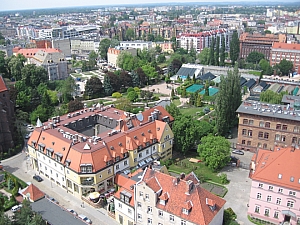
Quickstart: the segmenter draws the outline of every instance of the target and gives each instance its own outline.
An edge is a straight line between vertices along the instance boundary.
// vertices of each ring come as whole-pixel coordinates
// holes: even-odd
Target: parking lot
[[[251,187],[251,179],[248,177],[249,173],[249,169],[239,168],[237,167],[227,166],[220,172],[227,174],[227,177],[231,182],[227,185],[228,191],[224,198],[227,201],[225,205],[225,209],[231,207],[237,215],[237,222],[242,225],[250,224],[250,223],[247,217],[247,204],[248,204]],[[250,164],[253,153],[252,153],[246,151],[244,155],[240,155],[232,154],[234,156],[238,158],[242,164],[246,165]]]

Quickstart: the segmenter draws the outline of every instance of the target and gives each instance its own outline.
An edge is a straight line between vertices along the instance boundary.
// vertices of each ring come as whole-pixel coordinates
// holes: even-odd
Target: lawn
[[[177,106],[181,104],[179,99],[174,99],[172,102]]]
[[[203,108],[201,107],[191,107],[183,108],[185,107],[180,107],[180,111],[183,115],[196,116],[198,117],[199,116],[195,113],[198,112],[203,112]]]

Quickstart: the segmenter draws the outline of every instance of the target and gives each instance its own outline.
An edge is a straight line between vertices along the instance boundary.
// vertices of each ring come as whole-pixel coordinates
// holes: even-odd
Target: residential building
[[[284,34],[280,34],[276,35],[274,34],[269,34],[263,35],[258,33],[252,34],[246,32],[241,34],[239,38],[240,44],[240,53],[239,57],[245,59],[248,57],[249,53],[253,52],[254,51],[264,54],[265,58],[265,59],[269,60],[271,49],[274,42],[282,43],[286,42],[286,35]]]
[[[296,145],[300,145],[300,109],[298,101],[293,104],[283,105],[275,104],[271,104],[255,101],[244,101],[239,107],[236,112],[238,113],[239,120],[238,133],[238,138],[236,148],[253,152],[256,152],[258,148],[273,150],[278,147],[282,147]]]
[[[118,47],[113,48],[109,48],[107,53],[108,63],[113,66],[117,66],[117,61],[118,57],[121,53],[122,52],[124,51],[129,53],[134,56],[137,56],[137,49],[133,48],[125,48],[117,46]]]
[[[196,79],[203,75],[204,73],[204,67],[203,65],[195,64],[183,64],[176,74],[177,75],[172,76],[170,79],[175,81],[176,80],[179,78],[183,80],[187,79],[188,76],[192,79],[194,75]]]
[[[153,42],[153,46],[152,47],[160,46],[158,47],[160,47],[162,52],[165,52],[170,54],[174,53],[173,44],[172,42]]]
[[[92,51],[98,52],[99,46],[99,41],[97,41],[93,39],[71,38],[70,41],[71,50],[71,54],[84,55],[90,55],[88,54]]]
[[[270,65],[273,66],[280,63],[281,60],[285,59],[292,62],[294,67],[293,70],[298,74],[300,74],[300,44],[295,44],[297,43],[292,44],[284,43],[274,43],[271,49],[270,56]]]
[[[150,167],[130,179],[125,186],[130,182],[129,191],[123,188],[116,193],[115,197],[116,201],[115,209],[116,215],[115,219],[121,224],[135,224],[139,225],[150,224],[171,224],[194,225],[198,224],[205,225],[219,225],[223,224],[223,216],[225,200],[213,194],[201,187],[199,181],[193,172],[186,176],[182,174],[178,177],[174,177]],[[129,213],[126,213],[128,209],[134,209],[134,222],[131,218],[128,221]]]
[[[111,189],[114,185],[114,178],[116,174],[121,171],[130,171],[130,169],[144,167],[156,159],[166,160],[172,158],[173,134],[170,126],[174,119],[164,108],[160,106],[152,108],[136,115],[119,110],[109,106],[104,107],[99,104],[92,108],[84,109],[59,117],[54,117],[48,121],[44,126],[39,120],[36,127],[28,141],[28,151],[33,168],[42,175],[50,179],[54,184],[63,188],[75,196],[80,197],[90,192],[97,191],[103,193]]]
[[[121,41],[120,43],[120,47],[125,48],[125,49],[128,48],[140,49],[141,50],[145,49],[147,50],[151,48],[152,46],[152,42],[150,41],[142,41],[139,40],[135,41]]]
[[[9,90],[4,81],[3,77],[0,74],[0,153],[2,153],[7,152],[9,148],[13,148],[16,137],[18,135],[16,131],[14,126],[15,120],[14,116],[15,114],[14,109],[14,105],[10,99],[10,94]]]
[[[300,176],[299,163],[300,153],[299,146],[285,148],[277,147],[272,151],[260,149],[257,152],[253,157],[251,163],[250,177],[252,180],[248,211],[247,213],[250,217],[265,221],[271,224],[300,224],[300,204],[299,200],[300,192]]]

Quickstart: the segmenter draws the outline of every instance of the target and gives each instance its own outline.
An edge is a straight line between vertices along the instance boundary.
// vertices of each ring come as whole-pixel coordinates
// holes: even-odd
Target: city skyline
[[[96,0],[88,0],[84,1],[76,0],[69,1],[69,0],[65,1],[57,0],[47,1],[47,2],[36,0],[27,1],[17,0],[4,0],[0,9],[0,11],[31,10],[50,8],[58,8],[73,7],[96,6],[110,6],[108,5],[114,6],[121,5],[119,6],[126,5],[132,5],[137,4],[135,5],[149,4],[158,3],[161,5],[165,3],[167,4],[176,3],[180,4],[187,3],[205,3],[209,1],[205,0],[189,0],[183,1],[169,0],[165,0],[162,2],[159,0],[141,0],[137,2],[133,0],[126,1],[126,2],[119,0],[112,0],[108,2],[100,2]],[[247,2],[247,0],[227,0],[226,2],[222,2],[223,4],[227,2],[230,3],[234,3]],[[221,3],[220,0],[212,0],[208,2]],[[263,2],[265,1],[259,0],[254,1],[257,2]],[[287,2],[292,2],[291,0]],[[274,2],[279,2],[279,0],[277,1]]]

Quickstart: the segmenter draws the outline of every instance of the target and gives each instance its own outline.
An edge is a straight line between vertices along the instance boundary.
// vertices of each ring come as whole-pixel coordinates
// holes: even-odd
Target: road
[[[6,160],[2,160],[3,169],[13,174],[21,179],[26,182],[30,182],[37,186],[37,187],[48,195],[56,199],[60,204],[66,208],[71,208],[75,210],[79,214],[85,214],[88,218],[92,220],[94,225],[115,225],[119,224],[113,219],[108,216],[106,210],[102,208],[100,209],[96,209],[84,203],[84,208],[80,207],[82,202],[81,200],[68,193],[62,188],[58,186],[54,183],[44,177],[44,181],[40,182],[40,183],[32,179],[33,175],[37,172],[31,168],[30,162],[27,158],[25,153],[23,152]]]

